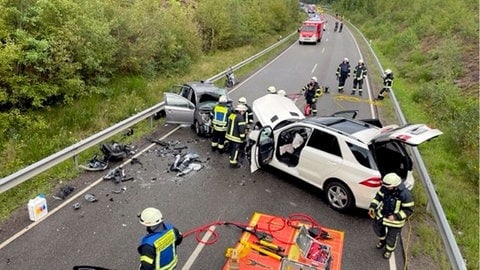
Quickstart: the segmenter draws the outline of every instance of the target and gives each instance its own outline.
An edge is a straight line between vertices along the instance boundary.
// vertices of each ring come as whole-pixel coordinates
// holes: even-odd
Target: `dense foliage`
[[[398,94],[403,111],[409,121],[425,121],[441,129],[445,133],[433,147],[424,147],[422,154],[429,164],[429,172],[435,182],[436,188],[444,210],[465,256],[469,269],[478,269],[479,201],[479,44],[479,15],[478,0],[449,1],[435,0],[413,1],[401,0],[393,1],[371,0],[363,1],[349,0],[329,1],[335,10],[341,13],[362,31],[365,36],[371,41],[375,51],[386,65],[395,72],[396,78],[394,88]]]
[[[46,155],[46,152],[27,155],[23,153],[33,139],[32,130],[39,136],[62,137],[63,128],[52,133],[53,123],[48,123],[36,112],[48,110],[56,106],[74,105],[74,101],[87,96],[100,95],[108,98],[116,94],[107,86],[118,78],[135,76],[145,78],[177,76],[187,73],[201,55],[213,53],[218,50],[228,50],[247,44],[255,43],[269,36],[279,36],[287,29],[293,29],[299,20],[298,2],[291,0],[242,1],[234,0],[205,0],[199,1],[159,0],[87,0],[83,1],[63,0],[0,0],[0,79],[0,153],[9,160],[0,164],[1,175],[7,175],[14,170],[31,163]],[[92,116],[90,112],[82,110],[70,119],[80,122],[78,129],[82,129],[82,120]],[[63,146],[53,145],[47,152],[51,153]]]

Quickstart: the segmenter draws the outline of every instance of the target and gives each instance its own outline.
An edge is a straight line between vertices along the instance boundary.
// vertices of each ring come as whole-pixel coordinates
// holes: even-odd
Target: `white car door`
[[[250,143],[252,143],[251,150],[251,161],[250,168],[252,173],[259,169],[264,167],[270,163],[274,154],[275,144],[273,136],[273,131],[271,127],[267,126],[259,130],[252,130],[249,135]]]
[[[164,95],[165,107],[166,123],[175,124],[184,124],[189,125],[193,124],[194,118],[195,106],[192,102],[185,98],[177,94],[166,92]]]

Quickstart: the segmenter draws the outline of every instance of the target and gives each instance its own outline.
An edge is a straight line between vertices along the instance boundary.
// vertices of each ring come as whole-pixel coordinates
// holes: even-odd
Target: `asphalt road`
[[[254,212],[258,212],[285,217],[297,213],[309,215],[325,227],[344,231],[345,237],[342,264],[342,269],[390,269],[396,262],[384,260],[381,252],[375,249],[376,238],[371,229],[371,223],[364,212],[342,214],[330,209],[324,201],[321,191],[275,170],[261,171],[251,174],[246,164],[237,170],[228,169],[228,156],[210,152],[209,139],[198,138],[190,128],[179,128],[166,125],[148,138],[168,142],[178,150],[167,149],[159,144],[138,143],[137,158],[142,164],[126,162],[122,167],[133,180],[118,184],[101,179],[104,173],[87,173],[71,183],[77,188],[64,202],[49,199],[50,215],[40,222],[30,223],[26,209],[20,210],[8,221],[0,226],[0,269],[71,269],[76,265],[94,265],[114,269],[136,269],[138,265],[137,246],[146,229],[138,223],[137,215],[143,208],[151,206],[158,207],[168,222],[172,222],[185,233],[218,221],[248,222]],[[270,84],[291,94],[298,92],[311,76],[317,76],[321,84],[330,86],[331,95],[324,94],[319,103],[319,114],[328,114],[335,111],[353,108],[360,110],[361,117],[372,118],[372,110],[366,94],[362,97],[349,97],[350,78],[347,84],[346,95],[339,95],[336,91],[335,69],[344,57],[350,58],[353,65],[360,57],[350,34],[344,27],[344,33],[334,33],[329,29],[320,44],[311,46],[294,44],[271,63],[237,86],[230,94],[234,100],[243,95],[250,101],[267,93],[266,89]],[[204,237],[205,233],[187,236],[178,250],[180,259],[177,269],[207,270],[223,268],[226,248],[234,246],[240,235],[239,229],[221,225],[210,228],[216,233],[216,238],[207,239],[212,244],[200,245],[198,239]],[[192,151],[198,154],[203,169],[180,176],[168,171],[169,165],[175,161],[175,152],[182,148],[182,153]],[[84,200],[85,193],[94,194],[99,201],[91,203]],[[72,206],[77,201],[82,207],[75,211]]]

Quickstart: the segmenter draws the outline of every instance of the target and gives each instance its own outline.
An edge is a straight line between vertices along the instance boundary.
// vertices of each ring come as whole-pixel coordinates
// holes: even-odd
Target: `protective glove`
[[[375,215],[374,210],[370,208],[369,210],[368,208],[368,214],[370,218],[374,219]]]

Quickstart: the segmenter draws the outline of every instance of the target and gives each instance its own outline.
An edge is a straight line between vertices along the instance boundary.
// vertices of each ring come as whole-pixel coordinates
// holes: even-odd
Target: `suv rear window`
[[[376,164],[370,151],[369,150],[347,142],[347,145],[355,158],[358,162],[360,164],[365,167],[372,169],[377,169]]]
[[[310,147],[321,150],[328,153],[341,157],[342,157],[341,151],[340,148],[337,137],[333,135],[317,129],[314,129],[314,130],[309,140],[307,145]]]

